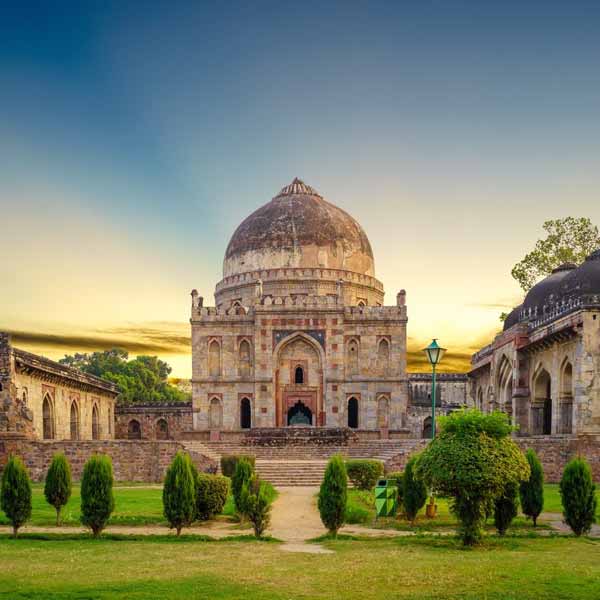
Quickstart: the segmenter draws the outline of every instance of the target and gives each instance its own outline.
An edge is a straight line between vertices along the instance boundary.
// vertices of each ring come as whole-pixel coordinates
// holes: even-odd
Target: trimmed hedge
[[[222,474],[227,477],[232,478],[235,472],[238,462],[242,459],[244,459],[251,464],[252,469],[254,472],[255,464],[255,455],[250,455],[239,454],[235,455],[223,455],[220,461]]]
[[[205,521],[210,519],[216,515],[221,513],[227,499],[229,491],[229,479],[223,476],[199,473],[196,478],[196,517],[198,520]]]
[[[360,459],[346,460],[346,470],[348,477],[355,487],[362,490],[370,490],[374,488],[377,482],[383,474],[384,468],[382,462],[378,460]]]

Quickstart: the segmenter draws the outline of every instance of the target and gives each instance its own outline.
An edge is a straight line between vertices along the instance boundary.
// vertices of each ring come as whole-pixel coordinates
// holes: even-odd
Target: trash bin
[[[395,516],[397,509],[397,488],[395,480],[379,479],[375,488],[375,497],[376,517],[390,517]]]

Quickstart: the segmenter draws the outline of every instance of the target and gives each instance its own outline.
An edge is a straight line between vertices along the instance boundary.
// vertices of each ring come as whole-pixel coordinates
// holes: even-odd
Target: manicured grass
[[[143,541],[87,540],[42,541],[2,539],[0,545],[0,598],[68,600],[91,598],[100,600],[123,598],[139,600],[188,598],[281,600],[290,598],[364,600],[392,598],[454,600],[490,600],[595,599],[600,597],[600,543],[587,539],[550,537],[546,538],[510,537],[504,540],[494,539],[475,549],[463,550],[453,538],[404,538],[380,540],[341,540],[324,542],[335,553],[323,555],[281,552],[279,544],[244,541],[215,543],[187,540],[147,540]]]
[[[414,527],[405,521],[396,519],[381,519],[375,520],[374,492],[365,492],[358,490],[350,489],[348,495],[347,522],[351,524],[360,524],[378,527],[392,527],[403,530],[432,531],[456,527],[456,519],[450,512],[447,499],[441,498],[436,498],[436,503],[438,507],[438,513],[436,518],[432,520],[425,517],[425,508],[421,511]],[[561,500],[557,484],[545,484],[544,489],[544,512],[562,513]],[[524,515],[520,515],[513,522],[510,528],[524,529],[533,528],[530,520],[526,519]],[[492,519],[487,526],[493,528]],[[600,508],[598,515],[600,519]]]

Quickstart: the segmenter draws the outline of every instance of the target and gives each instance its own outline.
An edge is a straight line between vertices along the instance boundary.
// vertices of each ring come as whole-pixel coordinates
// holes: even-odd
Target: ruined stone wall
[[[192,408],[191,402],[185,403],[130,405],[117,405],[115,413],[115,431],[117,439],[130,439],[134,428],[129,426],[133,420],[139,422],[140,439],[146,440],[167,439],[173,439],[177,440],[182,438],[182,433],[193,429]],[[166,430],[163,428],[166,421]]]
[[[64,452],[71,465],[74,479],[80,479],[85,462],[94,454],[106,454],[112,458],[115,481],[150,482],[161,482],[167,468],[178,450],[184,450],[184,445],[174,441],[136,441],[124,440],[90,441],[49,441],[4,439],[0,438],[0,469],[5,464],[11,454],[21,457],[25,463],[34,481],[43,481],[54,454],[58,452]],[[200,471],[216,467],[214,461],[202,455],[191,453],[192,459]]]

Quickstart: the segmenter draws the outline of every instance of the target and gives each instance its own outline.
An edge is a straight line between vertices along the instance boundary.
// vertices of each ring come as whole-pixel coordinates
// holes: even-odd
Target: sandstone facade
[[[528,293],[523,304],[515,309],[506,321],[504,329],[491,343],[473,356],[469,392],[472,401],[483,410],[502,410],[509,414],[518,429],[518,436],[558,436],[567,434],[588,435],[600,435],[600,251],[595,251],[580,267],[565,264],[557,269]]]
[[[114,421],[115,401],[119,391],[114,384],[50,360],[12,347],[8,334],[0,333],[0,434],[39,439],[101,440],[115,438]]]

